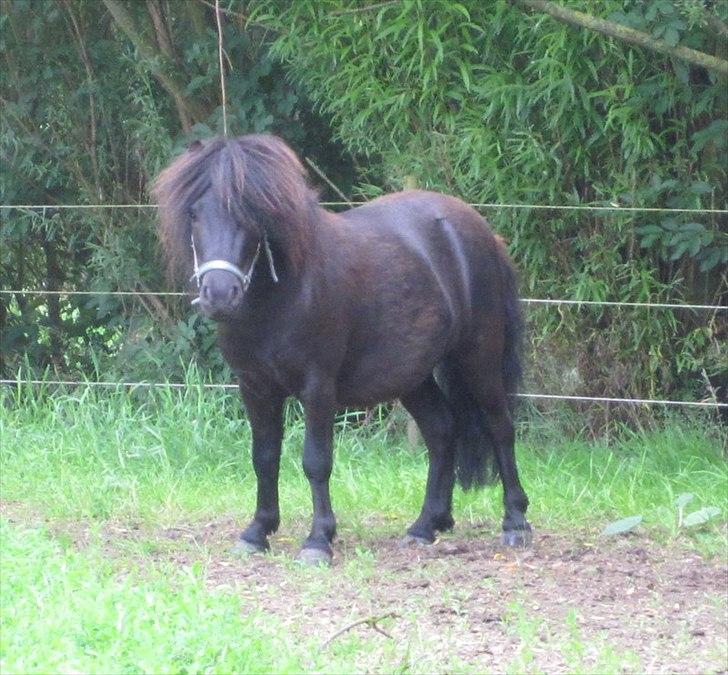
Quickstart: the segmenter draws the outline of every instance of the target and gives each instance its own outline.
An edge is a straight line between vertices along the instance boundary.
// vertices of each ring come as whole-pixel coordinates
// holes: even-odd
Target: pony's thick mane
[[[159,205],[160,225],[159,230],[161,245],[167,261],[170,278],[175,281],[191,273],[191,231],[190,208],[210,188],[229,209],[239,226],[260,236],[265,233],[275,248],[284,255],[288,267],[295,275],[302,269],[310,242],[315,211],[318,207],[317,194],[307,185],[305,170],[294,152],[278,137],[261,134],[228,139],[222,137],[195,143],[163,170],[155,181],[152,192]]]

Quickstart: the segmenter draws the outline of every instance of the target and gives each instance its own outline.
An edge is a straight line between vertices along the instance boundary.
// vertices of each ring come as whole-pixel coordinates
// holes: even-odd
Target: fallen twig
[[[376,616],[366,617],[353,622],[338,630],[323,642],[320,647],[320,651],[324,649],[339,636],[360,625],[366,625],[390,639],[394,639],[390,634],[378,625],[379,622],[387,618],[399,618],[399,614],[393,611],[382,615]]]

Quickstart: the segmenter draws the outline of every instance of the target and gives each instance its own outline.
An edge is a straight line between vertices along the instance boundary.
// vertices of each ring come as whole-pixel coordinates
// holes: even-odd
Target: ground
[[[294,562],[311,520],[311,495],[300,462],[305,427],[295,408],[288,411],[280,480],[282,522],[269,554],[237,558],[230,551],[254,507],[256,487],[250,459],[250,432],[233,395],[193,387],[132,396],[125,390],[99,392],[90,389],[49,396],[23,387],[0,395],[0,673],[234,672],[517,673],[725,672],[728,663],[727,564],[728,470],[724,429],[706,417],[666,418],[645,429],[619,428],[607,438],[589,439],[566,424],[571,418],[528,417],[519,427],[518,460],[536,536],[531,550],[506,550],[498,544],[503,494],[497,484],[480,491],[455,490],[453,505],[456,528],[429,547],[401,548],[400,539],[421,508],[427,469],[427,452],[384,418],[362,425],[359,416],[342,418],[337,425],[331,493],[339,524],[332,568],[309,568]],[[601,536],[606,525],[628,518],[641,523],[626,535]]]
[[[187,568],[201,566],[206,587],[240,596],[243,605],[277,618],[294,641],[316,642],[321,653],[366,645],[353,669],[360,671],[395,669],[420,672],[448,669],[478,672],[725,672],[728,658],[726,608],[727,569],[723,561],[709,560],[679,545],[659,544],[638,533],[608,539],[540,530],[530,549],[505,549],[498,544],[494,523],[459,527],[430,546],[402,546],[399,538],[361,539],[344,533],[337,543],[335,563],[331,569],[311,569],[294,561],[300,533],[272,538],[274,553],[241,558],[230,554],[239,526],[231,519],[153,529],[141,524],[107,524],[101,531],[77,521],[33,523],[50,528],[50,534],[80,550],[97,545],[121,569],[149,563]],[[1,514],[13,524],[26,526],[34,519],[21,505],[4,503]]]

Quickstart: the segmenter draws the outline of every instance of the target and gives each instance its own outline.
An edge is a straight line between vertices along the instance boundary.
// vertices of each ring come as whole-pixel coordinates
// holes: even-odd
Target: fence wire
[[[652,207],[631,206],[614,204],[604,205],[561,205],[508,203],[476,202],[467,204],[475,209],[508,209],[574,211],[599,211],[628,213],[633,212],[657,213],[720,214],[728,214],[728,209],[682,208]],[[30,204],[0,205],[0,210],[32,210],[43,211],[81,209],[158,209],[158,204],[147,204],[131,203],[129,204]],[[318,204],[327,207],[348,207],[366,205],[369,201],[323,201]]]
[[[201,384],[149,382],[142,381],[132,382],[78,381],[70,380],[12,379],[0,379],[0,384],[21,387],[25,385],[42,386],[80,386],[117,388],[122,387],[126,388],[193,389],[197,388],[210,389],[238,389],[238,384],[199,383]],[[711,408],[728,408],[728,403],[723,403],[716,401],[680,401],[656,399],[638,399],[607,397],[595,397],[534,393],[520,393],[514,395],[519,398],[610,403],[637,405],[654,405],[700,407]]]
[[[538,298],[522,298],[519,302],[527,304],[586,306],[638,307],[652,309],[704,310],[721,311],[727,311],[728,307],[720,305],[687,304],[679,303],[645,302],[614,301],[566,299]],[[65,290],[25,289],[0,289],[0,295],[12,295],[16,294],[46,296],[54,295],[63,296],[119,296],[126,297],[130,296],[185,297],[190,297],[190,293],[182,292],[160,291],[99,291]]]
[[[728,209],[672,208],[627,206],[615,204],[603,205],[560,205],[476,202],[468,204],[475,209],[509,209],[630,213],[670,213],[728,215]],[[598,306],[658,309],[726,311],[728,307],[720,305],[686,304],[679,303],[537,298],[524,298],[520,301],[525,304],[561,305],[566,306]],[[118,387],[135,388],[165,388],[180,389],[200,386],[206,389],[236,389],[238,385],[206,383],[199,385],[183,383],[129,382],[78,381],[68,380],[42,380],[0,379],[0,384],[20,386],[25,385]],[[657,399],[641,399],[577,396],[540,393],[520,393],[518,398],[640,405],[684,406],[719,409],[728,408],[728,404],[715,401],[680,401]],[[102,291],[23,289],[0,289],[0,295],[21,294],[25,295],[92,296],[155,296],[182,297],[190,295],[184,292],[156,291]],[[156,204],[17,204],[13,205],[0,205],[0,210],[50,211],[56,210],[125,209],[158,209]],[[347,207],[365,205],[366,201],[326,201],[319,204],[328,207]]]

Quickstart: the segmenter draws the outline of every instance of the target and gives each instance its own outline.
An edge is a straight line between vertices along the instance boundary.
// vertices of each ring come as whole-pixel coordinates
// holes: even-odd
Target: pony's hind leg
[[[499,359],[491,359],[482,351],[459,360],[459,373],[481,408],[486,426],[495,451],[495,456],[503,488],[503,499],[505,511],[502,527],[502,544],[509,546],[528,546],[532,540],[531,527],[525,517],[528,504],[528,499],[520,483],[515,456],[515,432],[509,409],[508,398],[501,375],[501,364]]]
[[[455,426],[453,416],[442,392],[431,375],[427,380],[416,389],[401,398],[402,403],[416,421],[423,436],[429,452],[429,464],[425,498],[421,512],[416,521],[408,528],[406,541],[413,541],[419,543],[430,543],[434,541],[436,532],[451,529],[454,524],[451,512],[454,477]]]

